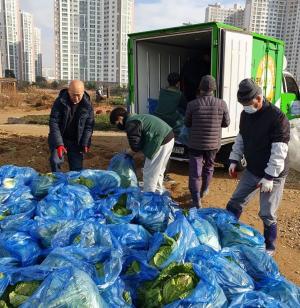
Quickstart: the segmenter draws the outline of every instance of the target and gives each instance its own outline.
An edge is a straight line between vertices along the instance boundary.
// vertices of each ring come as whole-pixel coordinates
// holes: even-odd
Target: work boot
[[[226,207],[226,210],[230,212],[239,220],[242,213],[242,209],[238,209],[234,207],[229,203],[228,203]]]
[[[201,204],[200,193],[192,193],[192,207],[201,208],[202,206]]]
[[[277,225],[276,223],[274,224],[269,225],[271,226],[266,226],[268,225],[264,224],[264,234],[265,240],[266,252],[270,255],[274,255],[276,243],[277,235]]]

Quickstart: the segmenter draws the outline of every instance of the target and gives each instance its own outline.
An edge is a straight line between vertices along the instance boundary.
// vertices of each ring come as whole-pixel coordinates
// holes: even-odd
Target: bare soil
[[[13,164],[23,166],[29,166],[34,168],[40,172],[49,172],[47,136],[48,132],[48,127],[44,126],[26,125],[4,125],[8,116],[21,116],[29,113],[21,110],[8,110],[0,114],[0,165],[7,164]],[[300,173],[291,170],[288,177],[281,206],[278,213],[279,223],[279,233],[278,248],[275,257],[281,271],[285,276],[296,284],[300,285]],[[107,168],[109,161],[113,155],[128,146],[126,138],[124,134],[112,132],[96,132],[93,138],[91,152],[86,155],[85,160],[85,168],[98,168],[103,169]],[[209,194],[203,201],[204,207],[215,207],[224,208],[239,181],[228,178],[227,171],[217,166]],[[184,163],[172,162],[171,165],[169,175],[176,183],[168,183],[167,186],[170,190],[174,199],[183,206],[189,207],[190,197],[188,189],[188,165]],[[262,224],[258,216],[259,207],[258,198],[255,198],[249,205],[242,217],[242,221],[262,231]],[[137,165],[141,167],[142,161],[142,156],[137,156]],[[31,110],[30,114],[35,114]]]

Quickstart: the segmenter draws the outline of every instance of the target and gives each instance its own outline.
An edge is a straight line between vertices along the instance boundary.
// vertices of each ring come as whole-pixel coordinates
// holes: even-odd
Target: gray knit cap
[[[263,94],[262,93],[262,91],[260,87],[251,79],[247,78],[247,79],[242,80],[239,85],[239,88],[237,94],[237,98],[240,103],[244,105],[247,105],[247,103],[259,95]]]
[[[202,77],[200,83],[200,90],[201,90],[208,93],[216,90],[216,82],[213,76],[209,75],[206,75]]]

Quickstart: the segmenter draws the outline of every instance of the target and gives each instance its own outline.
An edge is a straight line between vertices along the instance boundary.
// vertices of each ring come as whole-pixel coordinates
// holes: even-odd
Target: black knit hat
[[[216,82],[213,76],[209,75],[206,75],[202,77],[200,82],[200,86],[199,86],[201,91],[206,92],[211,92],[216,90]]]
[[[262,91],[260,87],[251,79],[247,78],[247,79],[242,80],[239,85],[239,88],[237,94],[237,98],[240,103],[244,105],[247,105],[247,103],[259,95],[263,94],[262,93]]]

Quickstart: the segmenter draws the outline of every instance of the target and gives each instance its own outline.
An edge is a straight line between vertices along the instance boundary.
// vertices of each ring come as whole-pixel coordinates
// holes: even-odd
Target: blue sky
[[[195,23],[204,21],[205,11],[206,5],[218,2],[225,6],[233,6],[233,3],[244,4],[244,0],[232,1],[226,0],[222,1],[210,0],[135,0],[135,31],[139,31],[180,25],[185,22],[190,22]],[[21,9],[25,11],[33,14],[36,26],[41,28],[42,32],[42,42],[43,64],[44,67],[53,67],[54,59],[54,44],[53,21],[53,0],[19,0]]]

